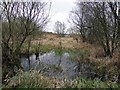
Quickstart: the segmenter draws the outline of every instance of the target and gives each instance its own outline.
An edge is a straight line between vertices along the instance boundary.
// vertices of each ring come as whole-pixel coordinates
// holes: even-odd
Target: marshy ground
[[[39,60],[41,59],[40,63],[43,63],[38,65],[37,69],[33,68],[32,67],[28,72],[29,68],[26,73],[22,71],[23,72],[19,72],[16,76],[11,79],[7,80],[9,81],[9,83],[6,87],[31,87],[48,87],[50,88],[55,87],[59,88],[64,87],[75,87],[79,88],[84,87],[84,88],[88,87],[89,88],[93,87],[102,88],[106,87],[107,88],[116,88],[120,87],[117,83],[116,85],[117,79],[118,71],[116,66],[115,65],[117,56],[112,57],[114,58],[105,57],[101,57],[101,53],[102,51],[100,47],[93,45],[87,44],[89,43],[83,43],[79,38],[79,42],[76,41],[73,36],[58,37],[58,35],[45,33],[42,37],[43,38],[39,38],[39,36],[37,36],[31,41],[30,54],[31,52],[30,61],[33,63],[35,60],[36,62],[34,54],[36,49],[36,46],[37,48],[40,42],[41,44],[39,48],[39,54],[42,56],[39,56]],[[69,55],[69,60],[72,60],[72,62],[66,62],[65,58],[63,58],[66,51]],[[60,63],[64,66],[57,66],[59,62],[59,58],[61,55],[63,59],[62,59]],[[23,52],[25,55],[25,49],[27,46],[27,44],[24,44],[23,48]],[[69,78],[65,77],[62,76],[63,72],[67,74],[65,75],[69,74],[68,76]],[[25,57],[23,62],[21,62],[25,65],[28,65],[26,61]],[[66,69],[68,69],[67,66],[70,68],[72,67],[72,69],[67,72]],[[70,74],[73,75],[74,78],[72,79],[71,80]],[[78,74],[75,74],[76,72],[73,71],[74,67]],[[59,44],[60,40],[61,42],[62,47],[61,48]],[[71,63],[76,63],[75,66],[71,67],[74,65],[74,64],[68,64]],[[51,53],[52,50],[55,54],[56,55],[52,54]],[[67,65],[66,68],[64,65]],[[95,57],[98,56],[100,57]],[[29,76],[29,81],[28,79]],[[18,80],[19,78],[19,82]]]

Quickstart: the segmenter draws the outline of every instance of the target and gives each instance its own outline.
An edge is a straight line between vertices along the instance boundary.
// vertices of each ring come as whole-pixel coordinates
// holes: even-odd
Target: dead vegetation
[[[74,38],[75,37],[64,36],[66,37],[62,37],[61,40],[63,50],[64,48],[69,49],[73,49],[71,50],[75,49],[88,48],[90,48],[90,45],[86,43],[82,43],[82,41],[80,38],[78,43]],[[37,44],[40,42],[42,43],[42,45],[58,46],[60,41],[60,39],[57,35],[53,34],[48,35],[50,34],[46,34],[42,36],[44,37],[41,39],[39,38],[32,41],[31,42],[36,45]]]

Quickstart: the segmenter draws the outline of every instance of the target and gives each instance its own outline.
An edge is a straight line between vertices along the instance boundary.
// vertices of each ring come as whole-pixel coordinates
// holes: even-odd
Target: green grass
[[[61,48],[48,45],[42,45],[40,48],[40,52],[44,53],[52,51],[52,50],[55,51],[56,55],[60,55],[67,51],[66,49],[61,49]]]
[[[51,78],[47,77],[38,72],[38,71],[33,70],[28,72],[23,72],[17,75],[10,79],[10,81],[7,86],[3,86],[6,88],[14,87],[19,88],[120,88],[120,85],[110,82],[103,82],[99,80],[93,80],[87,79],[83,77],[77,77],[76,79],[72,80],[63,79],[53,78],[55,77]]]
[[[80,88],[120,88],[120,85],[110,82],[103,82],[99,80],[92,80],[81,77],[78,77],[76,80],[78,83],[77,87]]]
[[[90,54],[90,51],[85,49],[81,49],[77,50],[74,50],[70,52],[69,51],[70,57],[70,59],[80,61],[84,60],[88,58]]]
[[[44,53],[48,52],[54,49],[55,49],[55,47],[47,45],[41,45],[39,49],[39,52]],[[32,52],[32,54],[36,52],[36,48],[38,48],[38,45],[31,45],[30,52],[31,54]],[[25,55],[27,46],[25,43],[22,48],[22,53],[24,53]]]
[[[13,77],[13,78],[10,79],[10,81],[7,86],[4,86],[4,88],[13,88],[11,87],[18,88],[48,88],[63,87],[70,87],[71,85],[68,80],[64,79],[62,80],[55,78],[50,78],[43,75],[38,72],[38,71],[33,70],[28,72],[24,72],[20,74],[18,74],[18,75]]]
[[[52,51],[52,50],[55,51],[56,55],[61,55],[65,52],[69,52],[71,50],[66,49],[62,49],[59,47],[52,46],[48,45],[41,45],[39,48],[39,52],[44,53]],[[30,54],[32,54],[36,52],[36,48],[38,48],[38,45],[32,45],[34,44],[31,45]],[[27,45],[25,43],[22,48],[22,53],[24,54],[28,53],[26,51]]]
[[[0,90],[3,88],[2,85],[1,81],[0,84]]]
[[[13,77],[12,79],[11,77],[10,83],[5,87],[9,88],[13,87],[22,88],[35,88],[37,87],[44,88],[42,87],[46,88],[53,87],[50,85],[53,85],[49,82],[47,81],[49,81],[47,77],[44,77],[40,74],[35,71],[31,71],[33,72],[25,72]]]

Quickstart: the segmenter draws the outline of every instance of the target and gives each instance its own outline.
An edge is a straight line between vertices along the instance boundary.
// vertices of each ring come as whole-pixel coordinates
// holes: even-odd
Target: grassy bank
[[[43,76],[45,75],[40,74],[36,71],[34,71],[22,73],[17,76],[13,77],[10,81],[10,82],[7,87],[24,87],[41,88],[52,88],[59,87],[61,88],[66,87],[75,88],[73,87],[80,88],[116,88],[120,87],[119,85],[111,82],[112,81],[114,82],[113,78],[114,78],[115,74],[117,77],[118,73],[118,69],[115,64],[116,62],[117,64],[116,58],[113,58],[113,60],[109,58],[101,57],[96,58],[96,54],[98,56],[100,56],[102,52],[103,55],[103,53],[101,49],[100,50],[93,46],[92,49],[90,45],[86,45],[85,43],[76,43],[74,39],[73,41],[73,38],[68,38],[66,37],[62,38],[62,48],[60,48],[59,43],[59,38],[51,38],[51,36],[48,38],[43,38],[43,42],[41,46],[39,47],[39,51],[41,54],[44,53],[49,52],[52,50],[54,50],[56,54],[60,55],[64,53],[64,52],[68,52],[71,60],[77,60],[80,64],[81,66],[81,63],[86,63],[86,62],[90,64],[91,66],[86,70],[90,69],[90,70],[95,72],[99,75],[102,76],[104,73],[108,75],[109,77],[108,76],[109,81],[105,82],[103,82],[99,80],[94,80],[87,79],[83,77],[79,77],[75,79],[72,81],[55,78],[51,78]],[[39,41],[39,38],[38,40],[34,40],[31,44],[30,50],[30,54],[32,54],[36,52],[36,48],[38,48],[38,46],[37,41]],[[22,52],[23,54],[27,54],[26,50],[27,48],[27,44],[25,43],[22,48]],[[53,66],[52,68],[57,68]]]
[[[10,79],[8,85],[3,88],[12,88],[10,87],[17,88],[120,88],[120,85],[110,82],[104,82],[97,80],[90,80],[83,77],[77,77],[76,79],[72,80],[63,79],[55,78],[56,77],[50,78],[45,76],[39,73],[38,71],[32,70],[33,71],[19,73],[19,74]]]
[[[52,46],[52,45],[41,45],[41,46],[39,46],[39,48],[38,48],[38,45],[35,45],[33,44],[31,45],[29,53],[32,54],[36,52],[36,48],[38,48],[37,50],[42,54],[42,53],[50,52],[52,50],[56,52],[56,54],[59,54],[59,53],[61,54],[65,52],[70,52],[73,51],[72,49],[69,49],[69,48],[61,48],[59,46]],[[23,46],[21,50],[22,54],[27,54],[28,53],[26,48],[27,48],[27,45],[25,44]],[[75,49],[74,50],[75,50]]]
[[[115,60],[108,60],[109,58],[106,60],[102,59],[104,58],[101,59],[97,58],[99,59],[95,58],[91,58],[91,51],[87,48],[76,49],[62,48],[58,47],[60,46],[45,45],[41,45],[39,49],[39,51],[42,55],[42,53],[51,52],[49,51],[54,50],[56,54],[57,55],[61,55],[65,52],[68,52],[69,54],[69,59],[72,60],[78,61],[80,65],[79,65],[81,68],[82,63],[90,64],[90,66],[86,68],[85,67],[83,68],[87,71],[88,69],[88,71],[90,70],[96,72],[99,76],[103,77],[102,76],[104,73],[108,75],[109,80],[114,81],[115,81],[114,76],[117,76],[118,75],[118,71],[116,65],[115,67],[115,63],[116,63],[118,62],[114,59]],[[35,53],[35,51],[38,46],[37,46],[33,44],[31,46],[30,52],[31,54]],[[26,53],[27,52],[23,51],[24,53],[25,55]],[[24,50],[26,49],[22,49]]]

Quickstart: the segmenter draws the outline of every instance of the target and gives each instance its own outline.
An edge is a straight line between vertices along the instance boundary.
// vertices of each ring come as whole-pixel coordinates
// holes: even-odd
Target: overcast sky
[[[69,16],[70,11],[71,11],[75,4],[73,3],[77,0],[51,0],[52,2],[52,7],[51,12],[53,16],[52,16],[51,20],[46,29],[47,31],[52,32],[54,31],[54,23],[57,21],[65,22],[66,26],[67,24],[67,29],[69,26],[67,22],[67,20]]]

